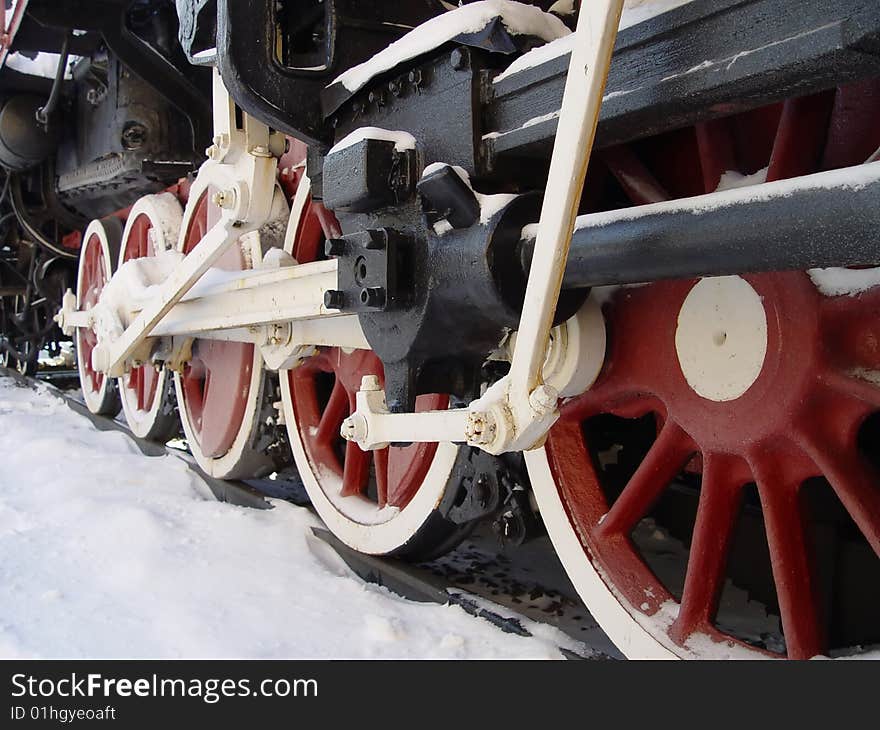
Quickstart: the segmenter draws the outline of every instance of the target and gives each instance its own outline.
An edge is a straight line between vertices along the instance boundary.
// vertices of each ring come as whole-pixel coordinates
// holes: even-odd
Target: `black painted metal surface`
[[[880,264],[880,208],[880,180],[859,183],[873,169],[880,178],[880,162],[870,167],[853,168],[853,184],[832,187],[802,188],[784,184],[772,186],[778,193],[766,199],[760,188],[661,205],[648,212],[617,211],[582,217],[573,238],[563,283],[566,289],[661,280],[846,266],[867,266]],[[528,267],[532,255],[534,240],[522,243],[523,266]],[[828,177],[815,176],[800,179],[799,186]],[[845,170],[833,175],[845,179]]]
[[[795,96],[805,95],[880,74],[880,5],[874,0],[838,0],[834,2],[805,2],[801,0],[697,0],[622,31],[618,38],[595,142],[598,149],[766,105]],[[528,124],[559,110],[570,56],[566,55],[493,83],[485,110],[485,133],[494,133],[482,142],[489,167],[511,172],[524,160],[548,160],[558,121],[555,117]]]

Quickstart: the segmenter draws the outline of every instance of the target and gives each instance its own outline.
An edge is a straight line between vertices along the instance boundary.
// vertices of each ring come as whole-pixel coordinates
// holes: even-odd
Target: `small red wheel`
[[[383,377],[382,363],[371,351],[324,347],[297,368],[282,373],[281,386],[286,421],[294,459],[314,506],[331,531],[350,547],[369,554],[392,554],[412,558],[426,558],[453,548],[470,527],[452,524],[438,510],[453,476],[459,449],[451,444],[424,444],[366,452],[339,436],[342,423],[355,409],[355,396],[364,375]],[[342,234],[333,215],[300,190],[294,199],[289,240],[292,255],[300,264],[322,258],[325,237]],[[427,395],[417,398],[417,410],[430,410],[449,407],[447,395]],[[292,172],[292,188],[309,184],[302,167]]]
[[[116,217],[92,221],[85,232],[79,259],[77,281],[77,309],[88,310],[96,305],[105,286],[112,275],[114,264],[118,257],[123,231],[122,223]],[[115,381],[92,367],[92,352],[97,343],[97,334],[91,329],[79,328],[76,332],[76,347],[77,363],[83,398],[90,411],[94,414],[113,417],[119,413],[121,405]]]
[[[118,387],[126,420],[133,434],[140,438],[162,442],[167,441],[178,433],[179,428],[175,398],[170,377],[167,370],[155,367],[152,363],[143,363],[134,367],[123,377],[118,379]],[[182,211],[176,197],[169,192],[140,198],[131,209],[124,231],[120,253],[119,266],[130,260],[147,257],[154,257],[172,249],[176,242],[180,228]]]
[[[799,272],[659,283],[592,294],[603,299],[610,351],[595,387],[567,402],[543,449],[525,455],[541,513],[563,563],[589,609],[624,653],[633,657],[811,656],[849,652],[880,642],[875,610],[880,562],[880,480],[877,455],[880,396],[880,287],[856,286],[866,272],[839,270],[831,272]],[[880,113],[880,95],[841,91],[799,101],[671,135],[640,147],[641,160],[628,149],[604,157],[608,188],[626,191],[634,202],[646,203],[659,192],[670,199],[715,190],[723,173],[740,183],[798,175],[862,162],[880,142],[876,133],[854,137],[849,131]]]
[[[190,450],[201,467],[214,477],[227,479],[256,477],[271,473],[279,466],[263,437],[267,419],[276,414],[273,408],[277,389],[265,368],[261,354],[253,344],[201,338],[192,343],[192,358],[182,374],[174,373],[175,388],[183,427]],[[183,228],[186,232],[181,242],[183,253],[188,254],[194,250],[214,223],[217,209],[209,203],[209,191],[204,191],[190,200],[185,212]],[[255,243],[254,250],[244,251],[242,247],[246,238],[238,245],[233,245],[214,266],[228,271],[241,271],[250,267],[250,262],[261,260],[261,252]]]

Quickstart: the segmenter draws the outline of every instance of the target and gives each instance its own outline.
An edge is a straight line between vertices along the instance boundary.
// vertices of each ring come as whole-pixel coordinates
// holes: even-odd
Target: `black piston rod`
[[[562,285],[566,289],[678,279],[818,268],[880,265],[880,162],[867,165],[663,203],[581,216],[577,221]],[[534,250],[536,224],[525,228],[519,250],[524,269],[528,270]]]

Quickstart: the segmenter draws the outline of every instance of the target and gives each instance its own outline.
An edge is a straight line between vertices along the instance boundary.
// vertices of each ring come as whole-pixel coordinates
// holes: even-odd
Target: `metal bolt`
[[[124,148],[130,150],[134,150],[143,146],[147,140],[148,132],[147,128],[143,124],[137,123],[128,123],[123,130],[121,142]]]
[[[463,49],[457,48],[452,51],[450,58],[450,62],[453,69],[457,70],[461,70],[468,67],[469,61],[469,54]]]
[[[397,78],[389,82],[388,87],[393,96],[398,97],[401,95],[402,88],[402,84]]]
[[[229,209],[235,206],[235,192],[232,190],[221,190],[214,193],[211,199],[213,204],[221,208]]]
[[[373,231],[364,245],[367,250],[383,250],[386,248],[388,236],[387,232],[383,230],[376,230],[378,231]]]
[[[324,294],[324,306],[328,309],[335,309],[339,310],[343,308],[345,300],[344,292],[337,290],[327,290]]]
[[[325,244],[325,254],[328,256],[340,256],[344,254],[346,249],[346,245],[344,239],[328,239]]]
[[[340,430],[340,434],[344,440],[349,441],[355,440],[356,434],[356,428],[352,418],[348,418],[343,421]]]
[[[538,387],[530,394],[529,399],[530,405],[537,415],[541,417],[547,416],[555,410],[558,400],[559,395],[555,388],[545,384]]]
[[[264,158],[273,157],[268,147],[264,145],[256,145],[249,150],[251,155]]]
[[[368,288],[362,288],[360,298],[362,304],[369,307],[381,307],[385,305],[386,301],[386,297],[385,290],[381,287],[366,287]]]
[[[366,375],[362,377],[360,390],[363,392],[377,392],[381,390],[381,384],[377,375]]]
[[[340,435],[347,441],[363,441],[367,439],[369,430],[365,419],[357,414],[355,414],[344,420],[340,429]]]
[[[469,414],[465,429],[465,435],[470,444],[485,445],[490,444],[494,438],[494,433],[495,429],[490,415],[486,413],[478,413],[474,412]]]

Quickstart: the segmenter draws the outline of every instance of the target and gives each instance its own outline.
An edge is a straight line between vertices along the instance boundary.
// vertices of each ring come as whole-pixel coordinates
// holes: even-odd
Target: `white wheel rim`
[[[624,655],[633,659],[675,659],[683,649],[662,643],[647,629],[631,615],[606,584],[586,554],[585,549],[578,538],[559,495],[544,448],[524,453],[531,483],[541,516],[558,556],[578,593],[597,622]]]
[[[157,250],[168,250],[176,244],[182,221],[182,209],[176,197],[170,193],[163,193],[144,197],[138,200],[132,208],[126,223],[120,248],[119,267],[123,264],[125,259],[126,243],[137,219],[142,216],[148,218],[155,233],[154,243]],[[168,384],[168,373],[164,369],[159,372],[153,402],[148,410],[139,410],[136,395],[126,384],[127,376],[118,379],[118,387],[126,420],[132,433],[139,438],[148,438],[158,418],[167,404]]]
[[[406,545],[416,534],[438,507],[443,497],[458,455],[458,447],[449,443],[439,443],[429,468],[418,490],[403,509],[389,507],[379,511],[378,506],[361,497],[344,497],[327,494],[314,471],[299,432],[287,371],[280,371],[280,383],[284,413],[292,453],[296,465],[312,503],[321,518],[336,537],[353,549],[363,553],[379,555],[392,553]],[[292,203],[284,250],[292,254],[296,236],[300,228],[301,218],[309,200],[309,180],[304,175]],[[327,476],[324,481],[336,478]]]
[[[76,295],[77,299],[77,310],[83,305],[81,300],[83,271],[85,259],[85,248],[95,236],[98,240],[104,262],[105,278],[104,282],[105,286],[108,280],[106,275],[113,270],[106,229],[100,220],[91,221],[84,234],[84,249],[81,253],[78,266]],[[84,401],[91,412],[97,413],[103,406],[111,380],[106,376],[102,378],[101,385],[97,391],[85,386],[90,377],[85,370],[81,355],[83,349],[81,335],[81,330],[77,329],[76,335],[77,357],[77,367]]]
[[[394,552],[408,543],[438,507],[443,497],[458,454],[458,447],[449,443],[439,443],[427,473],[415,495],[403,509],[387,508],[381,510],[364,498],[328,495],[314,472],[299,433],[286,371],[282,372],[281,383],[282,399],[291,447],[296,465],[314,507],[331,532],[350,547],[360,552],[379,555]],[[336,476],[332,483],[339,482],[341,489],[341,480]],[[324,476],[325,482],[332,477]]]

